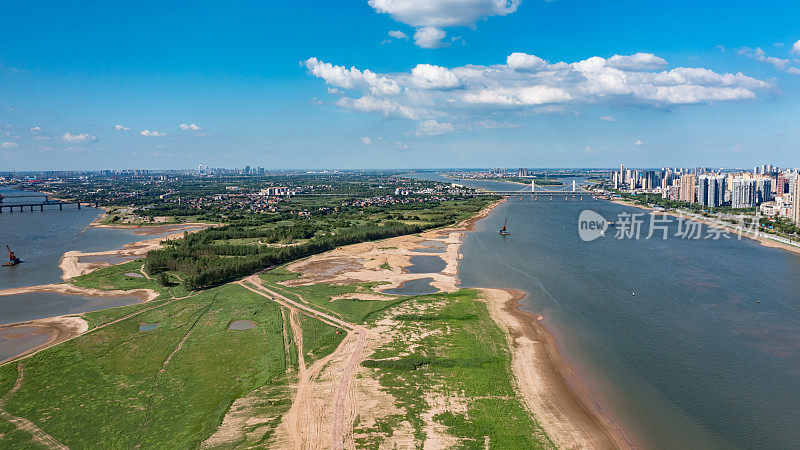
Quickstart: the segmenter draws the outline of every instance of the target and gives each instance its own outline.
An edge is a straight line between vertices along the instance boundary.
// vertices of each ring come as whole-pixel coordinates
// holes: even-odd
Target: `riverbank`
[[[553,336],[539,321],[541,317],[520,310],[518,301],[526,295],[522,292],[502,289],[479,289],[493,321],[507,336],[508,349],[512,357],[512,375],[520,397],[526,408],[535,418],[558,448],[630,448],[635,447],[614,420],[598,407],[576,369],[570,365],[559,351]],[[432,279],[430,285],[442,292],[455,292],[461,289],[458,270],[464,233],[475,230],[476,222],[486,217],[499,205],[503,203],[505,199],[493,203],[474,216],[455,226],[422,233],[343,247],[287,265],[289,271],[302,274],[297,278],[279,282],[288,288],[300,288],[325,283],[343,286],[368,282],[378,284],[369,292],[357,292],[340,296],[335,299],[350,299],[390,301],[398,297],[387,293],[414,279]],[[440,272],[410,273],[405,269],[411,266],[411,258],[420,255],[441,257],[447,265]],[[447,246],[442,253],[425,253],[425,241],[439,241]]]
[[[512,370],[518,388],[527,408],[539,422],[558,448],[634,448],[633,444],[619,425],[599,407],[577,370],[568,362],[558,348],[554,335],[540,322],[543,317],[519,309],[519,301],[528,294],[510,289],[479,288],[482,293],[493,320],[507,335],[509,349],[512,355]],[[503,199],[463,224],[463,231],[474,231],[475,222],[486,217],[500,204],[507,200]],[[459,235],[459,249],[462,243]]]
[[[646,211],[678,218],[689,219],[699,223],[735,234],[740,234],[744,237],[758,242],[765,247],[778,248],[800,255],[800,244],[796,245],[789,244],[775,240],[770,234],[761,232],[757,234],[751,232],[738,229],[732,225],[716,221],[693,214],[681,214],[680,212],[668,211],[658,211],[651,207],[621,200],[615,199],[611,199],[607,201],[615,204],[637,208]]]
[[[507,334],[509,348],[512,354],[512,369],[517,385],[525,404],[558,448],[634,448],[633,444],[618,425],[592,402],[591,396],[582,379],[558,350],[554,336],[540,322],[543,317],[519,309],[519,301],[527,295],[523,292],[509,289],[480,288],[492,317]]]

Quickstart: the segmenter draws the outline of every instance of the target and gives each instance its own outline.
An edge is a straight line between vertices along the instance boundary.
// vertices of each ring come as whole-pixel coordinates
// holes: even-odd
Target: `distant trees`
[[[398,222],[388,222],[382,225],[364,225],[334,234],[327,234],[315,237],[306,243],[282,247],[271,247],[264,245],[240,244],[215,244],[213,237],[226,238],[233,236],[244,236],[253,237],[253,234],[262,234],[256,237],[274,238],[269,229],[261,230],[244,230],[231,227],[224,229],[209,229],[187,236],[183,239],[171,242],[167,247],[149,252],[145,260],[145,271],[151,275],[162,274],[167,271],[176,271],[184,275],[183,282],[186,289],[193,290],[212,286],[232,281],[270,267],[334,249],[340,246],[409,234],[417,233],[425,229],[441,226],[441,223],[431,223],[424,226],[403,224]],[[301,236],[313,235],[312,228],[302,228],[297,232]],[[274,229],[278,236],[286,231]]]

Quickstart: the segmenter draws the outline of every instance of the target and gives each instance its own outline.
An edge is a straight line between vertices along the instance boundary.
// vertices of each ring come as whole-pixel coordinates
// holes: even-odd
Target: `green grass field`
[[[26,373],[21,389],[9,399],[5,407],[9,413],[27,418],[69,447],[120,448],[194,448],[215,431],[233,401],[274,380],[284,383],[286,362],[282,333],[283,325],[279,307],[265,298],[235,285],[227,285],[144,313],[47,350],[23,361]],[[16,364],[9,364],[0,368],[0,385],[4,395],[17,376]],[[254,329],[241,331],[227,330],[229,322],[240,319],[253,320],[258,324]],[[139,322],[159,322],[158,329],[143,333],[138,331]],[[0,437],[0,448],[7,439],[17,439],[15,434]],[[185,337],[181,349],[172,354]]]

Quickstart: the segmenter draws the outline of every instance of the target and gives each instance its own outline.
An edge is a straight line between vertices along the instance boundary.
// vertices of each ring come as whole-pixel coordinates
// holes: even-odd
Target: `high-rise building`
[[[528,175],[528,170],[525,168],[520,168],[518,171],[518,177],[527,177]]]
[[[795,225],[800,226],[800,173],[794,179],[793,201],[792,204],[792,213],[793,221]]]
[[[691,174],[683,174],[680,179],[680,201],[691,203],[695,203],[696,181],[696,177]]]
[[[772,179],[769,177],[762,177],[756,179],[756,185],[757,193],[756,204],[759,205],[773,199],[772,188]]]
[[[732,196],[731,207],[739,209],[755,207],[757,204],[757,184],[755,178],[737,177],[733,179],[731,186]]]

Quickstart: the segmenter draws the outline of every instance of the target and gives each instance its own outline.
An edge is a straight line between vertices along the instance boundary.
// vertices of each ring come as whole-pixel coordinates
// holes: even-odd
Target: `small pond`
[[[446,262],[439,256],[419,255],[410,257],[411,266],[405,268],[410,273],[415,274],[426,273],[440,273],[446,266]]]
[[[138,331],[141,332],[147,332],[155,329],[160,325],[157,323],[141,323],[139,326]]]
[[[246,330],[254,328],[257,324],[253,321],[249,320],[237,320],[229,323],[228,329],[235,330]]]
[[[382,292],[386,294],[405,295],[426,295],[441,292],[437,289],[429,284],[435,280],[432,278],[424,278],[420,279],[410,280],[403,283],[400,287],[386,290]]]

